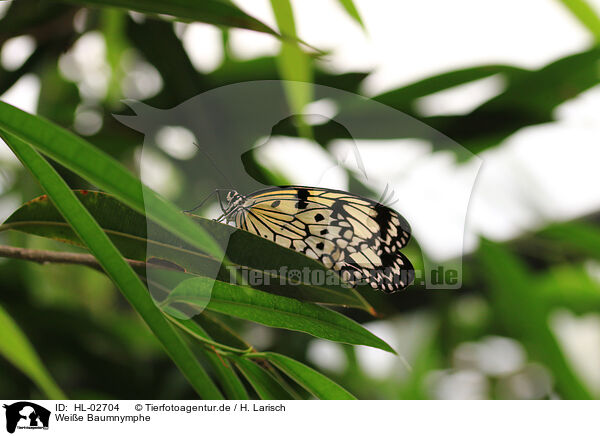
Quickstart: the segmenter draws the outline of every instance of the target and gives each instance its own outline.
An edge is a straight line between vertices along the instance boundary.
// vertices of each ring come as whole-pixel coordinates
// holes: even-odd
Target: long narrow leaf
[[[237,357],[232,358],[236,365],[252,386],[260,398],[264,400],[281,400],[292,399],[291,395],[287,392],[285,388],[279,384],[277,380],[270,374],[255,363],[245,358]]]
[[[249,399],[246,389],[238,377],[230,361],[224,357],[220,357],[216,352],[211,352],[203,347],[199,347],[200,352],[206,357],[213,369],[217,378],[219,381],[224,392],[229,399],[233,399],[242,400]],[[181,316],[168,318],[179,327],[196,338],[202,338],[203,340],[212,341],[211,337],[194,319],[184,319]]]
[[[202,398],[221,399],[222,395],[178,334],[168,322],[154,303],[140,279],[126,262],[110,240],[51,165],[31,147],[11,134],[3,131],[2,136],[12,150],[38,181],[64,217],[71,225],[76,233],[98,260],[102,267],[115,283],[129,302],[138,312],[162,344],[166,351]]]
[[[356,21],[363,29],[366,29],[363,21],[357,9],[352,0],[339,0],[339,2],[346,11],[350,17]]]
[[[242,338],[232,329],[222,321],[218,319],[213,315],[208,314],[206,311],[198,315],[194,319],[210,337],[219,342],[240,349],[249,349],[253,347]]]
[[[10,362],[30,378],[50,400],[62,400],[67,398],[66,396],[52,378],[38,356],[33,347],[19,327],[1,305],[0,308],[0,329],[3,338],[0,341],[0,353]]]
[[[208,351],[205,353],[215,372],[216,376],[220,382],[222,388],[228,399],[243,400],[249,399],[246,389],[240,380],[233,367],[232,363],[227,359],[219,357],[217,354]]]
[[[341,400],[356,399],[353,395],[337,384],[322,374],[307,366],[289,357],[276,353],[266,352],[261,354],[270,362],[308,391],[320,399]]]
[[[600,18],[592,6],[585,0],[559,0],[580,22],[593,36],[597,44],[600,41]]]
[[[370,346],[394,353],[393,349],[385,342],[354,321],[339,313],[311,303],[302,302],[295,299],[271,294],[248,287],[213,280],[203,277],[198,277],[182,281],[169,295],[163,304],[184,303],[255,322],[268,326],[300,331],[325,339],[345,343]]]
[[[167,1],[147,0],[67,0],[73,3],[106,7],[117,7],[152,14],[167,14],[185,21],[197,21],[211,24],[242,28],[266,33],[274,35],[278,35],[275,31],[265,24],[244,12],[232,3],[218,0],[204,0],[200,1],[188,0],[171,0]]]
[[[281,78],[285,80],[284,85],[290,107],[296,116],[299,132],[303,137],[312,137],[311,128],[302,117],[303,108],[312,100],[312,72],[310,58],[303,51],[297,42],[296,30],[292,7],[289,0],[271,0],[272,7],[280,32],[287,38],[282,41],[281,50],[278,59],[278,67]]]

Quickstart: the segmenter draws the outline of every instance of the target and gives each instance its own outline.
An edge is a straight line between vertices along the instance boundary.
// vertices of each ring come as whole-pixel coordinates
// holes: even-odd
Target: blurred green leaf
[[[278,58],[266,57],[247,60],[226,59],[224,63],[216,70],[206,75],[202,76],[201,80],[206,80],[210,88],[214,88],[243,81],[254,80],[276,80],[281,78],[278,71]],[[369,75],[365,72],[354,72],[338,74],[331,73],[319,68],[315,64],[313,74],[313,79],[315,84],[323,85],[358,93],[360,85],[364,79]]]
[[[57,63],[53,62],[46,62],[43,66],[43,74],[40,75],[41,87],[37,108],[38,115],[45,116],[51,118],[53,122],[67,128],[73,126],[76,110],[80,102],[79,92],[76,84],[66,81],[60,72]]]
[[[309,303],[302,302],[294,299],[271,294],[250,288],[212,280],[202,277],[184,280],[173,290],[162,304],[184,303],[199,306],[206,309],[274,327],[300,331],[325,339],[345,343],[370,346],[394,353],[393,349],[386,343],[371,333],[359,324],[343,315],[328,309]]]
[[[554,121],[554,108],[600,83],[597,64],[600,57],[600,47],[595,47],[589,50],[562,58],[539,69],[525,74],[519,74],[509,81],[504,92],[481,105],[469,114],[462,116],[444,116],[424,118],[424,122],[445,134],[473,153],[478,153],[490,147],[497,145],[511,134],[524,127]]]
[[[596,42],[600,44],[600,19],[593,6],[589,4],[586,0],[559,0],[580,22],[593,36]]]
[[[577,252],[600,260],[600,230],[597,225],[590,224],[583,222],[567,222],[565,223],[558,223],[552,224],[539,232],[538,236],[550,240],[553,246],[560,247],[561,252]]]
[[[555,378],[558,392],[567,399],[591,399],[591,394],[570,367],[555,337],[549,328],[547,307],[539,300],[543,296],[535,279],[518,258],[501,246],[490,242],[482,242],[478,254],[482,267],[482,271],[490,290],[491,305],[498,321],[506,332],[512,336],[524,342],[535,358],[548,366]]]
[[[125,33],[127,18],[126,12],[116,9],[107,8],[102,10],[102,24],[101,28],[104,38],[106,46],[106,59],[111,71],[108,86],[106,98],[108,103],[112,106],[116,106],[122,96],[121,85],[125,74],[122,63],[124,53],[128,47],[127,41],[125,37]]]
[[[292,399],[292,397],[282,385],[268,372],[255,363],[245,358],[237,357],[233,357],[231,358],[242,373],[250,383],[258,395],[260,399],[267,400],[281,400]]]
[[[434,130],[416,124],[401,132],[386,120],[384,110],[380,114],[373,105],[340,105],[340,119],[373,119],[373,129],[364,131],[363,136],[352,134],[359,139],[421,138],[431,142],[435,150],[449,150],[454,152],[459,159],[465,159],[488,148],[495,146],[521,128],[553,121],[555,108],[566,101],[572,99],[599,83],[597,64],[600,54],[600,46],[565,57],[536,70],[530,71],[503,65],[482,66],[458,70],[431,77],[372,98],[418,119]],[[500,73],[506,82],[505,90],[465,115],[448,115],[424,117],[416,113],[414,105],[418,98],[489,76]],[[346,134],[332,122],[313,127],[315,139],[323,145]]]
[[[414,103],[418,98],[433,94],[444,90],[469,83],[478,80],[500,74],[505,76],[510,79],[525,74],[527,70],[506,65],[486,65],[461,69],[443,73],[423,79],[400,88],[377,95],[373,99],[399,110],[415,113]]]
[[[428,391],[428,376],[434,371],[443,366],[439,343],[439,324],[437,320],[433,320],[433,324],[431,332],[419,346],[419,348],[413,361],[411,361],[411,370],[407,378],[402,384],[400,391],[400,399],[428,399],[429,395]]]
[[[23,76],[36,68],[40,63],[44,56],[44,50],[38,47],[24,63],[20,67],[13,71],[7,71],[0,65],[0,95],[4,94],[9,89]]]
[[[541,296],[545,301],[549,307],[560,307],[567,308],[572,311],[579,314],[594,312],[600,312],[600,284],[596,278],[591,277],[588,271],[583,265],[560,264],[549,268],[541,273],[537,274],[537,280]]]
[[[215,0],[204,0],[200,2],[189,0],[171,0],[167,2],[154,0],[66,0],[72,3],[102,7],[116,7],[151,14],[166,14],[183,21],[197,21],[217,25],[242,28],[267,33],[273,35],[279,35],[275,31],[265,24],[247,14],[230,2]]]
[[[167,321],[151,299],[140,279],[122,257],[116,248],[70,189],[48,162],[31,147],[10,133],[2,132],[1,136],[21,161],[34,176],[52,200],[65,219],[98,260],[102,267],[120,289],[131,305],[135,308],[157,337],[167,352],[202,398],[222,398],[221,394],[177,333]]]
[[[155,107],[165,108],[174,106],[203,92],[226,85],[255,80],[277,80],[282,78],[279,71],[279,59],[275,57],[266,57],[244,60],[232,58],[225,58],[222,64],[213,72],[202,74],[197,71],[189,59],[180,39],[175,35],[173,27],[170,23],[158,20],[149,20],[139,23],[129,20],[127,34],[131,42],[150,63],[157,69],[166,85],[158,95],[149,99],[147,103]],[[315,67],[312,77],[314,83],[329,86],[354,92],[358,92],[361,81],[369,74],[365,72],[354,72],[339,74],[334,74]],[[177,65],[178,69],[173,69],[172,65]],[[296,129],[293,134],[298,134]]]
[[[35,0],[20,0],[18,1],[12,1],[5,16],[0,21],[0,44],[12,37],[28,33],[33,34],[39,42],[47,38],[52,38],[72,31],[73,19],[76,8],[56,2],[51,2]],[[54,32],[47,32],[50,28]]]
[[[297,37],[292,6],[289,0],[271,0],[271,4],[279,30],[284,37],[278,60],[278,64],[281,78],[287,82],[283,82],[292,113],[294,114],[300,135],[307,138],[312,136],[310,127],[305,121],[302,115],[304,107],[312,100],[312,90],[309,84],[312,80],[312,73],[309,56],[302,51],[297,41]],[[293,82],[305,82],[300,84]]]
[[[311,368],[291,358],[277,353],[266,352],[264,353],[259,353],[258,356],[264,357],[284,373],[291,378],[308,391],[320,399],[339,400],[343,400],[356,399],[353,395],[337,384],[325,376]]]
[[[33,347],[19,327],[1,305],[0,307],[0,331],[2,331],[3,338],[0,342],[0,353],[9,361],[29,377],[50,400],[63,400],[67,398],[48,372]]]
[[[156,96],[148,100],[149,105],[160,107],[172,107],[208,89],[206,76],[198,73],[192,64],[183,46],[182,42],[175,34],[172,24],[161,20],[146,20],[140,24],[130,19],[127,28],[127,35],[132,45],[137,48],[147,61],[151,63],[159,72],[165,84],[161,92]],[[177,64],[177,68],[172,67]]]
[[[350,17],[356,21],[363,29],[366,29],[361,17],[352,0],[339,0],[339,2],[346,11]]]

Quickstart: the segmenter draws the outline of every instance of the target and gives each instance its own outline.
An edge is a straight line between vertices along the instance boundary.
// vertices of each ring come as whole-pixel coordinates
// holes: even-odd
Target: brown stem
[[[49,263],[76,264],[88,266],[97,269],[102,270],[101,266],[94,256],[89,254],[66,252],[60,252],[45,250],[36,250],[10,246],[0,245],[0,257],[12,258],[26,260],[36,262],[42,264]],[[160,266],[141,261],[125,259],[133,268],[146,268],[147,266],[158,267]]]

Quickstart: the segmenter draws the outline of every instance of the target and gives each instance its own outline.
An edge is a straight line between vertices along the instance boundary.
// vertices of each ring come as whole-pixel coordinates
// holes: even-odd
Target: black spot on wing
[[[335,216],[343,216],[345,213],[343,205],[348,203],[338,200],[333,203],[331,207],[332,213]]]
[[[303,200],[305,201],[307,200],[309,195],[309,191],[307,189],[303,188],[298,188],[297,193],[297,197],[299,200]]]
[[[299,201],[296,204],[296,208],[301,210],[307,208],[308,204],[307,200],[309,195],[309,191],[307,189],[303,188],[299,188],[297,191],[297,197]]]

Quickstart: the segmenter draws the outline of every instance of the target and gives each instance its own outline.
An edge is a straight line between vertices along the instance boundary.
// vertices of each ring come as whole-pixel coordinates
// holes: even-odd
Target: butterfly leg
[[[200,208],[210,199],[214,196],[216,195],[222,212],[225,212],[225,208],[222,201],[220,194],[221,191],[229,191],[229,189],[215,189],[215,190],[202,200],[198,205],[191,209],[182,211],[182,212],[186,213],[190,213]]]

